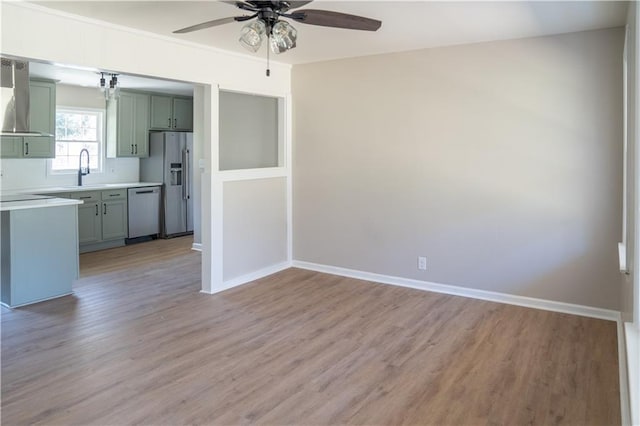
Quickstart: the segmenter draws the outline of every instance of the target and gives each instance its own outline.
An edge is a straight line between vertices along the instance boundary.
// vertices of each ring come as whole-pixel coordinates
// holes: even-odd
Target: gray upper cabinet
[[[193,102],[192,98],[181,98],[175,97],[172,104],[173,108],[173,118],[174,130],[186,130],[191,131],[193,128]]]
[[[151,95],[150,118],[150,128],[153,130],[165,130],[188,131],[192,131],[193,127],[193,99],[186,97],[174,97],[163,95]]]
[[[148,149],[149,95],[140,93],[121,92],[119,99],[109,101],[107,108],[107,156],[111,158],[116,157],[148,157]]]
[[[30,130],[44,133],[55,134],[55,112],[56,90],[55,83],[49,81],[31,80],[30,85]],[[33,137],[2,137],[0,144],[0,158],[55,158],[55,138],[52,136],[35,136]]]
[[[55,112],[56,92],[55,83],[42,81],[31,81],[30,86],[30,130],[47,133],[55,135]],[[49,137],[24,137],[24,143],[23,156],[30,158],[55,158],[55,139],[53,135]]]
[[[0,158],[21,158],[23,150],[23,137],[16,137],[0,136]]]
[[[172,113],[172,98],[168,96],[153,95],[151,96],[150,119],[150,125],[151,129],[166,130],[170,130],[173,128]]]

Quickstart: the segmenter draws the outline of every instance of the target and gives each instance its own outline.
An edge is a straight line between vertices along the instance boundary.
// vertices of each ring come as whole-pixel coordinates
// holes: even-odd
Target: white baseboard
[[[291,263],[293,267],[380,283],[459,296],[545,310],[615,321],[620,321],[620,315],[618,311],[561,302],[475,289],[450,285],[391,276],[314,263],[295,260]]]
[[[214,289],[210,292],[201,291],[202,293],[213,294],[239,286],[264,277],[281,271],[291,267],[291,262],[285,261],[247,274],[225,281],[221,287]]]
[[[200,243],[193,243],[191,248],[192,250],[201,252],[202,250],[202,244]]]

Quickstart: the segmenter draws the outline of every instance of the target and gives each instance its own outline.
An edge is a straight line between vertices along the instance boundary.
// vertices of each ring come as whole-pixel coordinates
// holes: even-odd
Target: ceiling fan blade
[[[305,10],[299,10],[285,16],[298,22],[313,25],[349,29],[371,31],[377,31],[381,26],[382,22],[380,21],[364,17],[325,10],[318,10],[309,9]]]
[[[238,21],[243,21],[252,18],[252,16],[240,16],[238,17],[231,17],[218,19],[205,22],[195,25],[180,29],[172,32],[178,34],[187,33],[225,24]]]
[[[252,4],[241,1],[221,1],[221,3],[224,3],[232,5],[244,10],[255,11],[259,10],[254,6]]]
[[[312,2],[314,0],[309,0],[305,1],[287,1],[287,2],[289,5],[289,9],[294,9],[305,6],[306,5]]]

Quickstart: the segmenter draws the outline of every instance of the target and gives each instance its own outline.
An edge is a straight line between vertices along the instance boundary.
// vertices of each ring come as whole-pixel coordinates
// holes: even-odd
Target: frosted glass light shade
[[[278,54],[296,47],[297,34],[297,30],[287,22],[283,21],[279,21],[273,26],[270,41],[270,46],[272,51]]]
[[[240,43],[247,49],[253,52],[257,52],[261,45],[263,38],[266,33],[266,24],[261,20],[259,19],[244,26],[241,31],[241,35],[239,39]]]

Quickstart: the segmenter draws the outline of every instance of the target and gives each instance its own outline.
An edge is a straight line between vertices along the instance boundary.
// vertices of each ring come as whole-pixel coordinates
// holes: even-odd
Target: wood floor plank
[[[612,322],[388,286],[292,268],[257,281],[213,296],[200,293],[200,254],[191,250],[191,237],[156,241],[81,255],[81,278],[74,286],[75,295],[17,309],[2,309],[2,424],[84,425],[167,424],[321,424],[548,425],[553,424],[620,425],[616,324]]]

